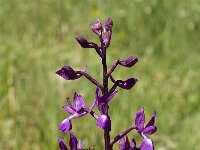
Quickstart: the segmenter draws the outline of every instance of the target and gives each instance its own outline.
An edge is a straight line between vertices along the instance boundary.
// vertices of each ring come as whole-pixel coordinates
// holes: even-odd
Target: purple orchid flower
[[[82,141],[81,140],[77,140],[76,136],[74,135],[72,131],[70,131],[69,134],[70,134],[70,138],[69,142],[70,150],[81,150],[82,148]],[[58,137],[58,141],[60,150],[68,150],[68,149],[65,143],[64,144],[64,139],[62,137]]]
[[[115,91],[107,96],[107,97],[106,99],[105,95],[101,95],[99,91],[99,88],[97,88],[96,91],[96,97],[95,102],[96,100],[96,106],[97,104],[99,111],[100,109],[101,115],[98,117],[97,122],[97,126],[104,129],[108,131],[111,131],[111,121],[109,116],[107,113],[106,115],[103,113],[105,108],[104,106],[107,106],[111,99],[115,96],[118,91]]]
[[[69,98],[66,99],[68,104],[69,105],[67,105],[63,107],[67,112],[71,114],[71,116],[70,116],[61,122],[61,123],[58,128],[60,130],[64,133],[65,133],[71,130],[72,128],[71,120],[74,119],[79,118],[87,114],[89,112],[87,111],[86,110],[86,105],[84,100],[82,96],[77,94],[75,91],[73,101],[73,105],[70,103]],[[95,105],[95,100],[91,106],[90,106],[89,110],[92,110],[93,109]]]
[[[140,146],[140,150],[154,150],[154,146],[152,141],[151,140],[148,136],[156,132],[157,128],[154,124],[155,122],[156,112],[154,112],[150,120],[144,128],[145,118],[144,109],[142,106],[141,110],[136,113],[135,118],[135,125],[136,129],[138,132],[143,138],[143,140]]]
[[[83,76],[83,75],[76,73],[76,71],[75,71],[69,66],[65,66],[60,69],[61,70],[56,71],[56,75],[57,74],[67,80],[74,80],[79,78]],[[83,72],[86,72],[86,65],[83,70]]]
[[[77,42],[79,43],[82,48],[96,48],[94,49],[98,48],[98,45],[93,42],[91,42],[87,41],[87,39],[81,36],[77,36],[79,37],[76,37]]]

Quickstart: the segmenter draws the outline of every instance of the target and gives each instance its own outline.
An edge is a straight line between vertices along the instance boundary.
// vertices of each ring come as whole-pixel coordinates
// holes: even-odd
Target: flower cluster
[[[66,80],[75,80],[84,77],[93,83],[96,87],[96,96],[93,101],[90,107],[87,107],[83,97],[76,92],[74,93],[73,102],[70,102],[70,98],[66,98],[67,105],[63,106],[63,109],[68,112],[70,116],[63,120],[59,126],[58,129],[62,131],[64,134],[69,133],[70,135],[70,140],[69,145],[71,150],[83,149],[82,146],[82,141],[76,138],[72,131],[72,120],[82,117],[89,114],[96,120],[96,126],[102,128],[104,131],[104,144],[106,150],[112,150],[115,143],[119,141],[119,150],[154,150],[154,146],[153,143],[149,137],[149,135],[155,133],[157,128],[154,124],[156,113],[154,113],[152,117],[145,127],[144,124],[145,120],[144,107],[138,112],[136,113],[134,122],[131,126],[121,133],[117,135],[112,139],[110,138],[111,126],[111,119],[108,112],[109,104],[112,99],[117,93],[117,87],[124,89],[129,90],[135,85],[138,80],[134,78],[128,78],[124,80],[118,80],[114,79],[113,74],[114,70],[118,65],[130,68],[136,64],[138,60],[135,56],[131,56],[126,59],[119,59],[115,60],[111,67],[108,70],[106,60],[106,51],[110,44],[112,34],[112,30],[113,22],[111,18],[107,18],[103,26],[99,20],[95,23],[90,26],[92,30],[98,37],[100,41],[100,44],[97,44],[88,40],[82,36],[75,37],[77,41],[82,48],[87,48],[95,50],[99,56],[102,64],[102,68],[103,79],[102,83],[98,81],[88,74],[86,70],[86,65],[82,71],[80,70],[76,71],[69,66],[65,66],[60,69],[55,73],[57,74]],[[137,149],[135,139],[132,139],[132,144],[130,144],[127,134],[134,129],[140,134],[143,139],[141,144],[139,149],[138,147]],[[63,138],[59,137],[58,139],[60,150],[66,150],[68,149],[64,142]],[[99,111],[99,116],[92,110],[96,106]],[[108,86],[109,80],[113,83],[110,89]]]

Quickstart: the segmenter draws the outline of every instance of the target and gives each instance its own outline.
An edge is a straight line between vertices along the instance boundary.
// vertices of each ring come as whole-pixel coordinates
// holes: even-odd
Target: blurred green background
[[[91,41],[98,41],[96,36],[92,32],[89,25],[99,19],[103,22],[108,16],[112,18],[114,23],[112,41],[108,53],[108,67],[117,58],[126,59],[129,55],[138,56],[139,62],[131,69],[118,67],[113,75],[117,79],[125,79],[129,77],[135,77],[140,80],[135,87],[129,91],[120,90],[110,104],[110,113],[112,118],[112,137],[132,124],[134,115],[141,107],[145,107],[147,121],[155,109],[157,113],[156,123],[158,127],[157,133],[151,136],[155,144],[155,150],[200,150],[200,144],[200,108],[199,104],[200,94],[200,0],[194,0],[81,0],[36,0],[32,1],[22,0],[0,0],[0,150],[53,150],[58,149],[57,136],[63,136],[68,143],[68,135],[63,135],[57,128],[61,121],[69,115],[61,107],[65,102],[66,95],[72,98],[75,90],[84,97],[88,106],[92,103],[95,96],[95,87],[84,78],[69,83],[56,75],[55,71],[66,64],[80,71],[87,64],[89,73],[101,82],[101,68],[100,61],[95,51],[80,48],[75,39],[76,35],[83,35]],[[73,129],[78,138],[83,139],[84,147],[93,146],[98,150],[103,148],[103,140],[100,140],[103,134],[101,129],[96,128],[96,122],[89,115],[73,121]],[[138,145],[141,139],[136,132],[132,132],[129,137],[136,137]]]

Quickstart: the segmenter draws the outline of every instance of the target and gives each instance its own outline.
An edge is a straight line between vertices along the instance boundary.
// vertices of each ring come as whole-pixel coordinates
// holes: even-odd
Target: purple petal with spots
[[[77,150],[77,146],[78,142],[76,137],[75,136],[72,131],[68,132],[70,133],[70,139],[69,143],[70,147],[70,150]]]
[[[120,61],[120,63],[119,64],[125,67],[131,67],[137,63],[138,59],[138,58],[131,56],[125,60]]]
[[[64,140],[62,137],[58,137],[59,149],[62,150],[68,150],[67,146],[65,145]]]
[[[109,116],[107,115],[100,115],[98,118],[97,122],[97,126],[106,130],[107,131],[111,131],[111,121]]]
[[[152,140],[146,137],[144,137],[140,146],[140,150],[154,150],[154,146],[152,141],[150,141]]]
[[[140,111],[136,113],[135,118],[135,125],[137,130],[142,130],[144,127],[145,119],[144,108],[142,107]]]
[[[73,101],[73,106],[77,113],[78,112],[83,108],[86,108],[86,105],[82,96],[77,94],[75,91]]]

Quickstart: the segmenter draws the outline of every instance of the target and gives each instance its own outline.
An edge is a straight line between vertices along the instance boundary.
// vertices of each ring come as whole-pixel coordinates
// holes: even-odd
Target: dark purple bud
[[[154,150],[154,146],[152,141],[150,141],[152,140],[146,137],[144,137],[140,146],[140,150]]]
[[[76,137],[75,136],[71,130],[70,133],[70,139],[69,143],[70,147],[70,150],[77,150],[77,146],[78,142]]]
[[[140,131],[141,129],[142,131],[144,127],[145,119],[144,108],[142,107],[140,111],[136,113],[135,118],[135,123],[136,129]]]
[[[129,90],[130,89],[135,85],[138,80],[134,78],[130,78],[126,80],[125,79],[124,83],[119,83],[119,85],[118,86],[124,89]]]
[[[105,48],[108,48],[110,44],[111,36],[111,32],[109,31],[107,32],[105,32],[103,39],[103,44]]]
[[[64,140],[62,137],[58,137],[59,149],[62,150],[68,150],[67,146],[65,145]]]
[[[107,18],[105,22],[105,30],[107,31],[111,31],[113,24],[113,22],[111,18]]]
[[[76,39],[82,48],[98,48],[98,45],[92,42],[87,41],[84,37],[80,36],[76,37]]]
[[[78,74],[69,66],[65,66],[63,67],[55,73],[67,80],[74,80],[79,78],[83,75]],[[86,72],[86,67],[85,65],[83,72]]]
[[[97,122],[97,126],[104,129],[109,132],[110,130],[111,132],[111,121],[109,116],[107,115],[100,115],[98,118]]]
[[[156,112],[154,112],[150,120],[145,127],[145,128],[150,126],[154,126],[156,114]]]
[[[137,63],[138,59],[138,58],[132,56],[130,57],[125,60],[120,61],[119,64],[125,67],[131,67]]]
[[[157,127],[155,126],[147,126],[149,127],[145,127],[142,131],[142,134],[146,135],[150,135],[156,132],[157,131]]]
[[[100,36],[103,30],[103,27],[99,20],[97,22],[91,25],[91,28],[95,34],[96,33],[99,37]]]
[[[128,90],[132,88],[136,83],[138,80],[134,78],[128,78],[128,79],[124,81],[120,80],[115,81],[113,77],[111,75],[110,78],[113,83],[117,83],[117,87],[118,86],[124,89]]]

